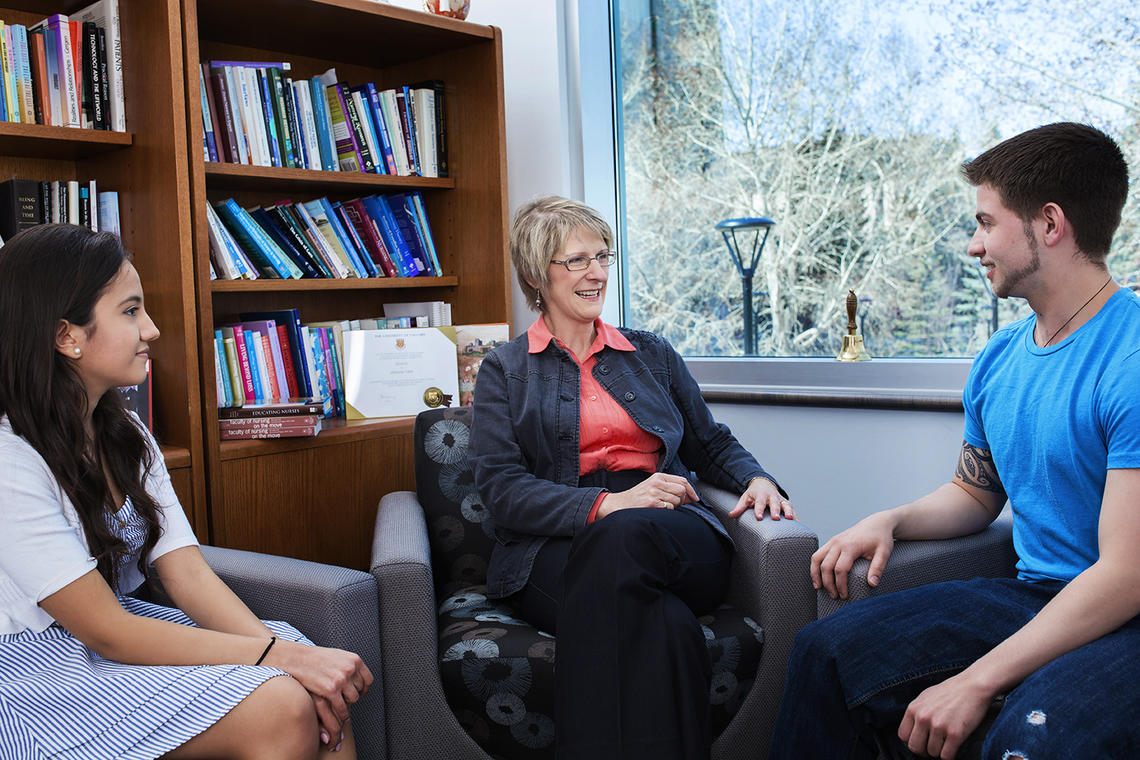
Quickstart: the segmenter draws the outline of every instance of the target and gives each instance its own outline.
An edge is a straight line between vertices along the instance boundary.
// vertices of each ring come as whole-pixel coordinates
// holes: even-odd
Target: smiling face
[[[145,379],[149,343],[159,337],[159,331],[145,310],[141,282],[135,268],[128,262],[124,262],[117,275],[108,285],[94,306],[90,324],[83,326],[70,325],[58,345],[58,350],[73,361],[93,403],[111,388],[138,384]]]
[[[585,270],[569,271],[561,264],[550,263],[549,284],[543,295],[543,299],[549,323],[553,332],[557,335],[560,326],[567,328],[593,323],[602,313],[609,271],[593,260]],[[607,244],[595,234],[582,228],[577,228],[568,237],[562,249],[551,259],[561,261],[580,256],[589,258],[608,250]]]
[[[968,247],[969,255],[976,257],[987,270],[986,275],[997,298],[1026,297],[1041,266],[1040,254],[1032,223],[1027,223],[1002,203],[999,193],[991,186],[983,184],[977,188],[976,216],[978,225]]]

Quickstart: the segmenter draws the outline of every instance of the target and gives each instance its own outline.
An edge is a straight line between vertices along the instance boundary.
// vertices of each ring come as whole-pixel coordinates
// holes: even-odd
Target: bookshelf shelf
[[[359,420],[332,419],[324,421],[321,433],[312,438],[222,441],[220,447],[222,461],[300,450],[330,446],[368,439],[380,434],[410,435],[413,428],[415,417],[396,417],[394,418]]]
[[[0,122],[0,155],[16,155],[25,157],[72,160],[82,159],[130,147],[133,141],[131,133],[39,125],[22,123]]]
[[[219,437],[213,340],[215,328],[236,321],[242,312],[297,309],[303,323],[379,316],[385,302],[448,300],[455,324],[508,322],[511,312],[505,129],[501,32],[496,28],[452,20],[366,0],[181,0],[184,42],[185,130],[193,149],[188,152],[197,320],[204,463],[208,475],[209,539],[214,544],[367,569],[373,521],[379,499],[387,492],[415,488],[411,443],[413,417],[358,421],[326,420],[321,433],[312,438],[221,442]],[[392,88],[429,80],[444,81],[449,178],[428,178],[275,168],[205,162],[202,148],[201,63],[210,60],[289,61],[293,78],[311,78],[335,67],[339,79],[353,85],[374,82],[378,88]],[[323,197],[341,201],[367,194],[421,190],[443,277],[229,281],[209,279],[209,238],[205,204],[231,198],[244,207]]]
[[[350,290],[356,291],[414,289],[437,287],[456,287],[459,279],[453,275],[443,277],[385,278],[311,279],[278,280],[264,278],[256,280],[213,280],[210,284],[213,292],[239,293],[246,292],[250,293],[283,291],[304,292]]]
[[[367,194],[379,192],[397,192],[405,190],[452,189],[456,186],[454,178],[428,178],[288,168],[264,167],[225,163],[205,163],[205,171],[211,191],[275,191],[298,193],[350,193]]]

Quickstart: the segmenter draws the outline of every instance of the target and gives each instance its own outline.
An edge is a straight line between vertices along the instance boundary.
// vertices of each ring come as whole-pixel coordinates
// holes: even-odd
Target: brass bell
[[[846,362],[867,361],[871,359],[864,345],[862,336],[857,334],[856,313],[858,305],[858,300],[853,290],[849,290],[846,300],[846,308],[848,316],[847,334],[842,337],[841,351],[835,359]]]

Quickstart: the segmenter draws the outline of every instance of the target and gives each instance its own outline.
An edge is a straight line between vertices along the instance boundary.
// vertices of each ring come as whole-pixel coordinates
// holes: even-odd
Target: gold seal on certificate
[[[431,408],[435,408],[441,406],[446,406],[450,407],[452,399],[449,394],[445,394],[442,390],[437,387],[430,387],[424,391],[423,400],[426,405]]]

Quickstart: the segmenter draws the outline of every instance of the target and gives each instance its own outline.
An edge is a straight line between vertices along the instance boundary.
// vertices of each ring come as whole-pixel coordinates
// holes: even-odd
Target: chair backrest
[[[470,435],[471,407],[429,409],[417,415],[414,431],[414,453],[417,496],[424,510],[432,549],[432,564],[437,594],[445,597],[461,587],[485,583],[488,563],[494,543],[494,531],[491,519],[476,489],[467,454]]]

